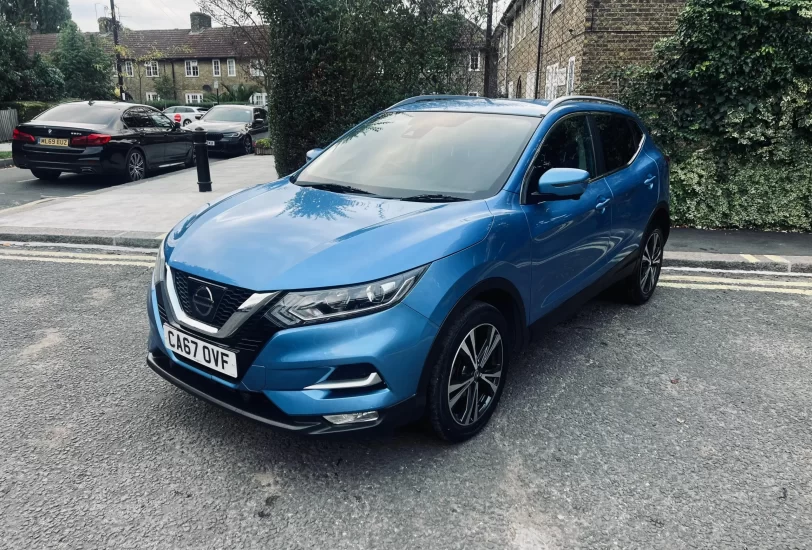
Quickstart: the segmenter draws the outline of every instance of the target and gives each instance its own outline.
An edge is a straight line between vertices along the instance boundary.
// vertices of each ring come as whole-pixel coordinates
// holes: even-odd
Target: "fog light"
[[[336,425],[340,425],[356,423],[373,422],[379,419],[378,411],[368,411],[366,412],[331,415],[325,415],[324,418],[331,423]]]

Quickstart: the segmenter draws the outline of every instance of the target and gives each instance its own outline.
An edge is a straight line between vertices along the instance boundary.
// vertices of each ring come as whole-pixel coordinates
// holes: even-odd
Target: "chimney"
[[[197,12],[193,12],[190,14],[191,24],[191,33],[196,34],[202,32],[204,29],[211,28],[211,17],[203,13]]]

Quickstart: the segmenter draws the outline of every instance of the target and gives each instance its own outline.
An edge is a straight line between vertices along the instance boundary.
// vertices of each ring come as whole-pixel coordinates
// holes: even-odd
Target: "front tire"
[[[53,170],[31,169],[33,176],[41,180],[48,181],[54,181],[58,180],[61,174],[61,171]]]
[[[634,273],[628,277],[625,283],[627,295],[629,302],[635,305],[641,305],[649,301],[656,289],[661,273],[665,240],[662,229],[657,226],[648,231],[644,237],[640,255],[637,261]]]
[[[474,436],[487,424],[497,405],[503,391],[510,354],[507,322],[499,310],[484,302],[473,302],[460,313],[443,333],[439,342],[440,350],[438,360],[432,365],[427,365],[432,371],[428,389],[428,415],[433,430],[437,436],[448,441],[461,442]]]
[[[125,177],[128,182],[140,181],[146,177],[146,160],[142,150],[134,149],[128,154],[125,166]]]
[[[243,141],[243,150],[244,154],[251,154],[253,151],[253,142],[251,136],[245,136],[245,137]]]

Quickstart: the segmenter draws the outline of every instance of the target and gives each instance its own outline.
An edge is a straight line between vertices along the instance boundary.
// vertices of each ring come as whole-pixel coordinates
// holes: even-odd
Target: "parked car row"
[[[229,153],[252,153],[254,140],[268,136],[267,110],[249,105],[218,105],[203,113],[164,113],[150,106],[122,102],[91,101],[65,103],[49,109],[30,121],[16,127],[13,133],[12,156],[16,167],[29,169],[36,178],[55,181],[63,173],[121,175],[127,181],[136,181],[145,178],[150,171],[177,165],[193,166],[195,162],[192,131],[201,128],[208,130],[207,143],[210,149]],[[186,115],[200,118],[183,125]]]

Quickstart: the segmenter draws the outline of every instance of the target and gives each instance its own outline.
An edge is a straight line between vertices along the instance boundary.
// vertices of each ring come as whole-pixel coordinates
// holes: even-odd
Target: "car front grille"
[[[249,290],[210,281],[196,276],[196,280],[207,282],[215,286],[225,288],[225,292],[218,305],[212,319],[201,318],[192,306],[192,297],[189,288],[188,280],[190,275],[182,271],[172,269],[174,282],[179,301],[184,312],[189,316],[216,328],[220,329],[237,310],[253,293]]]
[[[246,321],[240,327],[231,337],[219,339],[182,325],[170,323],[163,298],[163,289],[159,288],[157,292],[157,299],[158,311],[162,324],[171,324],[178,330],[185,332],[211,344],[236,353],[238,375],[236,379],[230,377],[185,358],[179,359],[209,374],[231,382],[238,382],[250,367],[262,349],[272,337],[280,328],[267,319],[264,315],[272,305],[267,305],[256,312]]]

